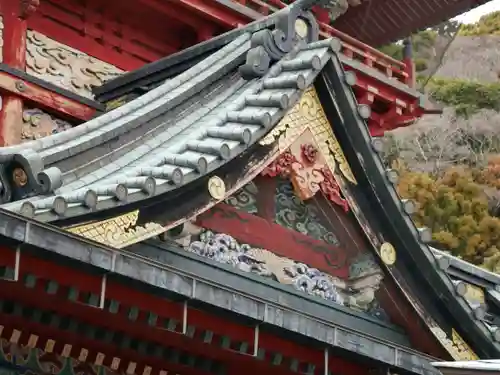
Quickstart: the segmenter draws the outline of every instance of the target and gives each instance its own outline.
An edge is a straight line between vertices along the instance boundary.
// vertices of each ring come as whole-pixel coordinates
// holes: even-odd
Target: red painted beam
[[[55,111],[59,112],[74,119],[87,121],[93,117],[96,111],[95,109],[63,95],[42,87],[38,85],[19,78],[6,72],[0,72],[0,90],[13,96],[18,96],[32,102],[38,106]],[[19,116],[18,121],[21,120]]]
[[[203,15],[207,18],[208,17],[224,27],[236,28],[240,25],[248,23],[251,19],[248,16],[231,9],[212,0],[176,0],[176,2],[184,6],[186,10],[193,12],[196,14]]]
[[[348,278],[349,268],[345,252],[343,249],[312,238],[251,214],[239,211],[228,205],[220,204],[198,217],[197,224],[203,227],[219,232],[224,232],[236,238],[240,241],[260,248],[264,248],[278,255],[290,258],[308,264],[332,275],[343,278]]]

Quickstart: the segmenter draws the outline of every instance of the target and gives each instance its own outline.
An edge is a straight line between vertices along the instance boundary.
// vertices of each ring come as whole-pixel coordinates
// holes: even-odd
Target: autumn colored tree
[[[496,272],[500,271],[500,219],[490,215],[488,211],[488,199],[484,194],[482,186],[475,182],[472,171],[462,168],[455,167],[449,169],[439,178],[426,173],[412,172],[400,167],[401,180],[398,187],[398,191],[401,197],[415,200],[418,204],[419,208],[414,217],[417,226],[425,226],[431,229],[436,247],[450,252],[450,253],[474,264],[482,266]]]

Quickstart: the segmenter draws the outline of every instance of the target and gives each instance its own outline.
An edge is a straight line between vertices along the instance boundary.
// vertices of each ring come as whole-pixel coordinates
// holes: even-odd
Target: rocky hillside
[[[459,35],[451,44],[445,55],[441,65],[435,74],[436,77],[447,78],[455,78],[480,81],[485,83],[500,82],[500,35],[465,36]]]
[[[427,82],[425,92],[444,107],[443,115],[426,115],[416,124],[408,128],[398,129],[388,136],[393,145],[390,147],[397,147],[399,153],[410,166],[428,171],[439,169],[445,166],[459,162],[479,162],[479,158],[485,159],[489,153],[500,153],[500,35],[458,35],[451,43],[440,57],[440,51],[447,42],[437,37],[433,46],[427,46],[424,57],[419,50],[417,58],[425,59],[428,69],[421,71],[421,81]],[[429,80],[428,74],[433,74]]]

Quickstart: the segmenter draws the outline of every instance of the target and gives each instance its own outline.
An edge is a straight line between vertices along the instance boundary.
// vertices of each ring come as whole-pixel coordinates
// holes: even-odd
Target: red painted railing
[[[350,58],[359,61],[368,66],[378,70],[388,77],[392,77],[406,84],[409,84],[410,68],[403,62],[386,55],[372,47],[367,45],[352,37],[336,29],[324,22],[320,22],[320,34],[324,37],[336,37],[341,40],[343,48],[342,53]],[[258,12],[263,15],[268,15],[288,5],[279,0],[231,0]]]

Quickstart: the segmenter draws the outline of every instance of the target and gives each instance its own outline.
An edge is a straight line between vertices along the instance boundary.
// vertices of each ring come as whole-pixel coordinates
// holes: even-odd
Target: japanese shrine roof
[[[425,375],[436,375],[440,373],[429,364],[437,359],[409,349],[407,337],[395,328],[381,321],[339,305],[308,296],[294,290],[220,263],[194,255],[180,249],[154,241],[137,245],[129,251],[115,249],[96,243],[43,223],[27,219],[20,215],[0,209],[0,238],[4,241],[14,242],[36,250],[37,256],[50,255],[52,261],[75,267],[84,263],[91,273],[116,275],[130,279],[154,289],[143,289],[161,291],[162,295],[189,300],[197,304],[197,308],[215,308],[233,312],[244,319],[245,324],[251,321],[264,323],[283,332],[292,332],[334,350],[341,350],[357,356],[361,355],[379,365],[397,369],[401,372]]]
[[[380,0],[368,1],[364,0],[359,6],[350,7],[344,15],[335,20],[333,26],[338,29],[363,42],[373,46],[378,46],[404,38],[419,30],[436,25],[467,11],[488,2],[490,0],[408,0],[404,1],[392,0]]]
[[[23,197],[23,190],[37,192],[34,196],[3,205],[6,209],[43,221],[52,221],[133,204],[171,192],[197,180],[219,168],[245,151],[267,133],[301,97],[301,93],[314,82],[315,78],[332,55],[340,50],[340,41],[333,39],[311,42],[294,45],[292,41],[285,40],[289,45],[275,46],[274,56],[270,57],[263,47],[254,49],[258,33],[273,37],[267,27],[279,23],[294,30],[283,30],[285,38],[295,38],[294,21],[288,18],[304,13],[299,1],[288,8],[236,32],[184,52],[181,58],[188,59],[211,47],[211,53],[193,66],[131,102],[72,129],[21,145],[0,149],[0,159],[11,163],[11,167],[20,166],[27,174],[27,180],[11,192],[13,197]],[[9,188],[9,181],[3,180],[4,192]],[[310,31],[317,34],[317,25],[312,25]],[[271,59],[277,62],[268,70]],[[262,74],[252,71],[262,69]]]
[[[474,312],[475,317],[489,327],[496,340],[500,340],[500,330],[496,327],[500,327],[500,275],[486,270],[455,257],[445,252],[436,249],[432,249],[435,256],[439,258],[441,263],[442,267],[453,281],[455,290],[459,295],[463,296],[471,308]]]
[[[417,281],[428,287],[418,289],[453,320],[462,322],[461,328],[484,356],[498,356],[500,349],[497,327],[486,323],[456,290],[454,282],[444,270],[405,211],[376,152],[377,148],[369,133],[360,107],[356,101],[339,56],[340,42],[335,39],[316,41],[309,37],[318,31],[311,19],[303,16],[309,26],[308,42],[269,46],[271,38],[289,43],[289,34],[294,25],[290,20],[290,14],[303,15],[300,0],[288,8],[262,20],[171,57],[173,66],[180,67],[178,73],[165,77],[164,83],[124,105],[84,124],[67,131],[17,146],[0,149],[0,159],[6,167],[0,172],[3,186],[3,200],[15,200],[0,207],[42,221],[52,221],[110,211],[119,207],[129,210],[148,203],[160,196],[173,193],[196,182],[241,156],[273,128],[315,80],[324,97],[335,98],[336,104],[324,108],[331,122],[340,124],[335,128],[357,180],[369,182],[363,185],[363,192],[372,204],[366,209],[377,213],[376,222],[398,250],[398,255]],[[34,234],[26,229],[32,224],[15,217],[21,230],[8,233],[15,239],[23,241]],[[50,232],[70,249],[80,241],[68,234],[66,240],[61,232]],[[9,215],[2,211],[0,230],[11,231]],[[276,24],[282,28],[283,35],[272,34],[267,28]],[[21,173],[13,173],[20,168],[28,173],[25,179]],[[55,244],[54,238],[48,238],[49,244]],[[85,260],[90,256],[85,246]],[[7,178],[7,172],[18,179]]]

